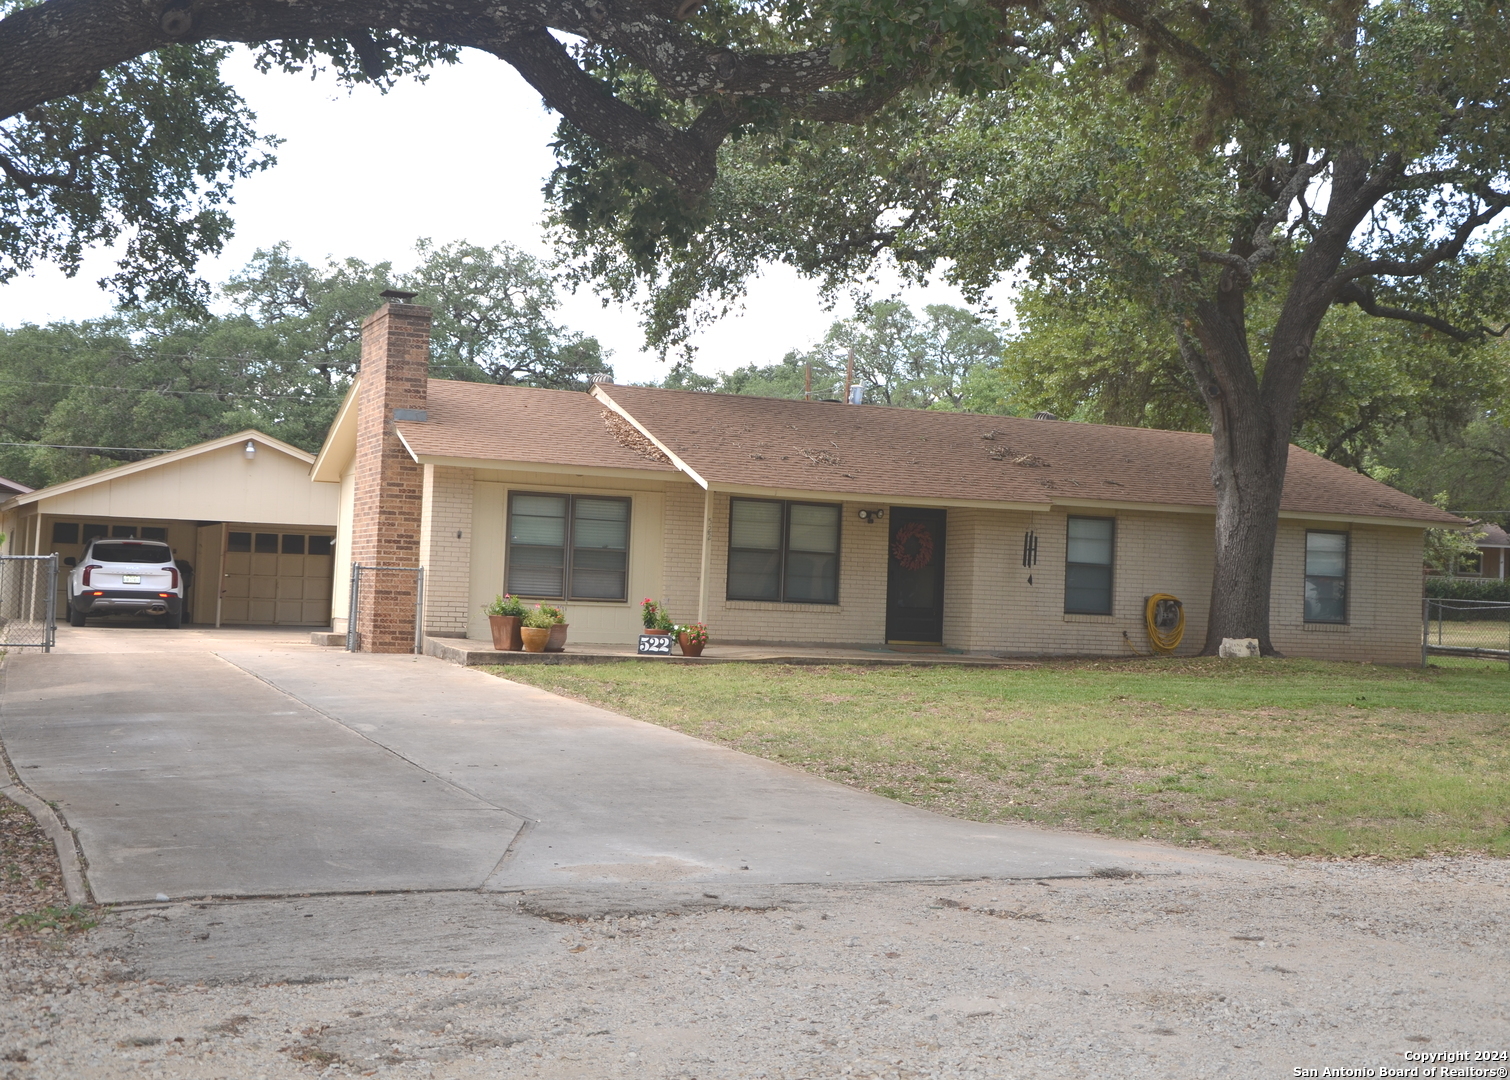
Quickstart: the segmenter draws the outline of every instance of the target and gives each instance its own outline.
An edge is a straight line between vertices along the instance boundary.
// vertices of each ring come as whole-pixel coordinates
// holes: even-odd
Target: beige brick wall
[[[701,565],[705,494],[702,488],[692,483],[670,486],[666,492],[662,568],[662,590],[658,598],[665,603],[673,619],[681,623],[689,623],[697,619],[699,611],[699,573]]]
[[[470,619],[469,614],[474,472],[470,469],[425,465],[424,470],[424,492],[421,517],[420,564],[425,567],[424,623],[425,633],[440,636],[466,636]]]
[[[1287,655],[1324,659],[1395,664],[1420,664],[1423,533],[1421,529],[1385,526],[1309,523],[1282,519],[1277,537],[1271,603],[1271,638],[1275,647]],[[1305,624],[1303,603],[1305,534],[1309,527],[1349,532],[1347,624]]]
[[[472,476],[471,523],[462,564],[469,566],[467,596],[462,605],[466,636],[486,640],[490,633],[482,608],[505,590],[507,571],[507,517],[508,493],[515,491],[627,496],[632,499],[627,599],[623,601],[553,601],[564,608],[570,628],[569,641],[581,644],[634,642],[640,630],[639,603],[643,596],[662,596],[666,505],[672,493],[688,487],[697,493],[699,524],[701,520],[701,491],[689,482],[599,480],[583,477],[565,477],[527,471],[477,470]],[[695,577],[696,558],[692,559],[692,572]]]

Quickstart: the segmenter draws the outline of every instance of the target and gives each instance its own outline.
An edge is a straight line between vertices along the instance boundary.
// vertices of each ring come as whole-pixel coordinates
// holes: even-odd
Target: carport
[[[0,505],[0,530],[6,534],[5,551],[11,554],[58,554],[63,560],[78,559],[91,539],[101,536],[166,540],[189,581],[185,622],[221,625],[329,625],[338,487],[310,479],[311,454],[260,432],[250,430],[12,497]],[[58,610],[64,609],[67,567],[60,570]]]

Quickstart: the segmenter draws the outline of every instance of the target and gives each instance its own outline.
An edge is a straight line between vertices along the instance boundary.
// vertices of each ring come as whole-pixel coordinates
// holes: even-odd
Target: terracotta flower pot
[[[548,628],[521,627],[520,632],[524,652],[540,653],[544,652],[552,630]]]
[[[488,615],[494,649],[502,651],[519,651],[523,648],[520,634],[521,618],[516,616]]]
[[[678,643],[682,651],[683,655],[693,657],[700,656],[705,646],[706,642],[702,641],[692,641],[685,633],[678,635]]]
[[[566,643],[569,624],[561,623],[550,627],[548,632],[549,636],[545,648],[545,652],[563,652]]]

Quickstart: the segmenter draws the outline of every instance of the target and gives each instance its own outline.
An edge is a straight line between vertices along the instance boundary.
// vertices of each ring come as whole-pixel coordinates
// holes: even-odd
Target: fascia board
[[[333,421],[322,445],[311,466],[311,478],[316,482],[339,483],[345,467],[354,456],[356,443],[355,430],[360,375],[353,379]]]
[[[421,464],[491,471],[514,471],[566,476],[577,476],[632,480],[648,482],[678,482],[681,478],[672,470],[639,470],[610,467],[558,464],[506,459],[484,458],[463,458],[420,453],[414,459]]]
[[[697,472],[622,407],[610,397],[603,384],[594,384],[590,391],[593,396],[632,425],[654,445],[671,460],[674,465],[705,490],[709,490],[709,483]]]

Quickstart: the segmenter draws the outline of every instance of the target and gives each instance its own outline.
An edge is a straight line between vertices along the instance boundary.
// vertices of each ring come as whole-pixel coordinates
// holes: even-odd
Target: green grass
[[[1503,650],[1510,649],[1510,624],[1503,620],[1432,620],[1428,625],[1428,639],[1430,644]]]
[[[1468,663],[1416,670],[1294,660],[1066,662],[1025,669],[683,665],[636,661],[593,666],[507,666],[490,671],[936,811],[981,821],[1020,822],[1205,845],[1236,853],[1405,857],[1450,850],[1510,854],[1510,676],[1504,664]]]
[[[86,931],[99,925],[99,913],[85,905],[70,905],[65,907],[50,906],[16,915],[5,922],[7,928],[29,931],[48,929],[65,933]]]

